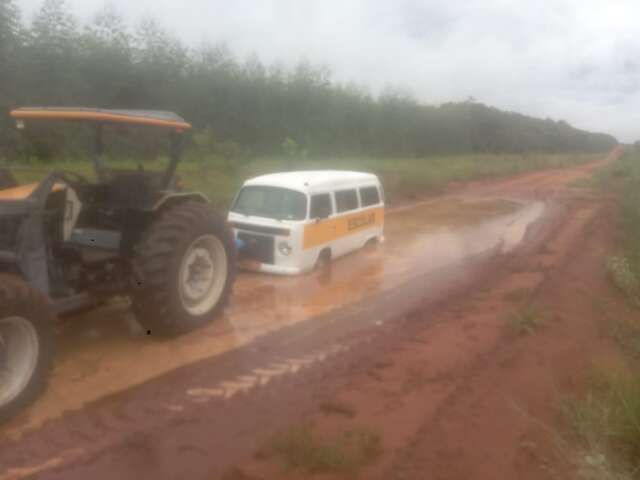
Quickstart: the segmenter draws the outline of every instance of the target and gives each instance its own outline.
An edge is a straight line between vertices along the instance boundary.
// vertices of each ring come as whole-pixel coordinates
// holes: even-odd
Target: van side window
[[[379,204],[380,202],[380,196],[377,187],[372,186],[370,187],[364,187],[360,189],[360,194],[362,205],[362,207],[366,207]]]
[[[310,219],[326,218],[330,216],[333,212],[333,207],[332,207],[330,194],[317,194],[311,196],[310,213]]]
[[[336,205],[336,209],[338,213],[354,210],[359,208],[357,192],[354,188],[351,190],[336,191],[335,193]]]

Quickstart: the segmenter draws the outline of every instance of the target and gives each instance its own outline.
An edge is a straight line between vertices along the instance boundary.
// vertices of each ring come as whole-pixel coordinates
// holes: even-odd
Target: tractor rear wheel
[[[45,389],[53,358],[54,340],[53,328],[55,317],[52,307],[46,297],[28,285],[20,278],[10,275],[0,274],[0,421],[8,420],[19,411],[33,402]]]
[[[138,249],[135,265],[139,276],[139,287],[133,297],[133,307],[139,321],[152,335],[173,336],[188,332],[205,324],[224,309],[230,297],[235,276],[235,266],[236,254],[233,236],[224,219],[215,213],[208,204],[192,201],[187,201],[169,208],[160,214],[159,218],[153,222]]]

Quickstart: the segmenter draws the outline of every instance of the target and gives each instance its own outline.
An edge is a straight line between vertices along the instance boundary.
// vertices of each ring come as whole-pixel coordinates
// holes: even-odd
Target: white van
[[[228,217],[235,234],[242,266],[249,269],[278,274],[296,274],[312,270],[318,265],[363,247],[367,243],[383,241],[384,209],[384,193],[379,179],[373,174],[344,171],[299,171],[260,176],[246,181],[236,197]]]

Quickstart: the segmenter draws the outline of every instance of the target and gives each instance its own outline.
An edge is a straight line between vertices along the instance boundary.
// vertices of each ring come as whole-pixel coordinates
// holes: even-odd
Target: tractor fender
[[[139,216],[139,221],[130,226],[123,234],[121,242],[121,252],[125,255],[129,255],[142,239],[146,230],[153,221],[161,215],[164,211],[184,202],[188,201],[206,204],[209,204],[209,200],[204,194],[197,192],[165,192],[153,203],[145,206],[138,211]]]
[[[182,202],[188,200],[196,201],[203,203],[210,203],[207,196],[200,192],[189,192],[187,193],[170,193],[165,195],[156,202],[150,210],[152,212],[157,212],[166,208]]]

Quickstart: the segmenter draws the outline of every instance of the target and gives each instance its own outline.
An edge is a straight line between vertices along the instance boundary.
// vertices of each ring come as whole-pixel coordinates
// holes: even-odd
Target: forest
[[[264,65],[256,55],[239,60],[225,44],[187,45],[158,22],[150,18],[131,26],[120,12],[108,3],[86,24],[76,19],[65,0],[45,0],[32,18],[25,19],[14,0],[0,0],[0,112],[0,158],[11,160],[27,156],[45,161],[64,155],[74,155],[74,137],[70,134],[46,135],[27,141],[20,137],[5,112],[17,106],[81,106],[105,108],[133,108],[176,111],[194,125],[191,147],[205,148],[221,156],[245,156],[254,157],[292,152],[316,158],[353,156],[419,158],[435,155],[482,153],[496,154],[602,152],[616,144],[616,139],[609,135],[582,131],[561,120],[539,119],[487,106],[473,99],[439,105],[427,105],[391,87],[375,96],[361,86],[340,84],[334,81],[328,68],[303,61],[294,66]]]

